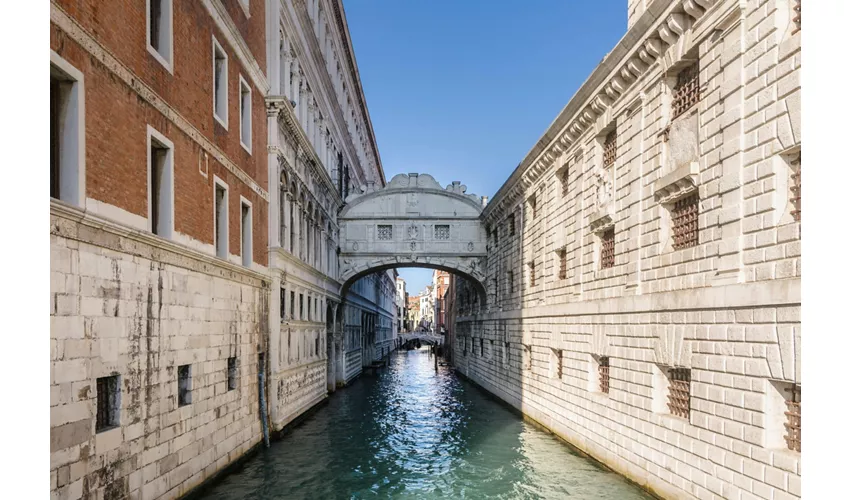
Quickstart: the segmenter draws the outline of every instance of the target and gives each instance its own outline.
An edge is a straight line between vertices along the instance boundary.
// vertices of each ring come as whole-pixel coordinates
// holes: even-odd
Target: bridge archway
[[[378,188],[372,183],[349,195],[338,217],[340,229],[340,277],[343,282],[342,293],[346,293],[348,289],[357,279],[371,273],[392,268],[421,267],[444,270],[460,276],[472,283],[478,293],[481,304],[485,303],[486,234],[480,216],[484,206],[481,197],[466,193],[466,186],[456,181],[443,188],[430,174],[397,174],[384,188]]]

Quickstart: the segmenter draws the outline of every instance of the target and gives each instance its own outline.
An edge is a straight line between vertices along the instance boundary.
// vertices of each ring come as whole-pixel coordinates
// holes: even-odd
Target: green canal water
[[[529,423],[443,366],[435,373],[433,360],[425,349],[393,354],[387,368],[377,375],[366,375],[330,396],[328,403],[281,439],[246,461],[244,465],[204,492],[203,499],[364,499],[369,498],[424,499],[597,499],[627,500],[653,498],[620,476],[583,457],[551,435]]]

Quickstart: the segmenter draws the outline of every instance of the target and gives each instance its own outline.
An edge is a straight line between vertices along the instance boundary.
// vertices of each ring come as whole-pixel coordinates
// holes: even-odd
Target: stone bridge
[[[472,282],[477,289],[482,304],[487,300],[483,285],[486,259],[486,235],[480,217],[483,207],[482,199],[474,194],[466,194],[466,187],[459,182],[454,182],[443,189],[430,174],[398,174],[383,188],[377,188],[372,184],[362,187],[360,192],[349,195],[338,217],[341,232],[340,277],[344,284],[342,289],[343,295],[357,279],[372,272],[401,267],[422,267],[444,270],[459,275]]]
[[[402,344],[406,343],[409,341],[419,339],[422,343],[426,343],[440,345],[443,343],[443,336],[438,334],[434,334],[426,332],[409,332],[407,333],[400,333],[398,336]]]

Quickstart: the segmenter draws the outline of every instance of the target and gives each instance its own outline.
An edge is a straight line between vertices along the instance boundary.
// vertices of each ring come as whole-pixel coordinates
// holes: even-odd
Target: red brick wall
[[[201,2],[174,1],[174,29],[173,76],[146,49],[145,2],[82,0],[60,0],[55,3],[79,22],[92,36],[158,94],[169,105],[185,118],[263,188],[267,190],[266,119],[262,90],[255,86],[223,35],[217,29]],[[240,251],[240,195],[251,201],[253,208],[254,261],[267,265],[267,203],[209,155],[209,176],[205,179],[199,171],[199,159],[203,161],[203,149],[56,26],[51,23],[51,48],[85,75],[86,117],[86,196],[121,208],[142,217],[147,217],[147,124],[174,142],[175,230],[207,244],[213,244],[213,174],[229,185],[230,253],[238,255]],[[228,130],[219,125],[212,115],[212,34],[228,54]],[[252,155],[241,147],[239,137],[239,74],[252,86]],[[258,37],[264,38],[264,9],[252,4],[251,18],[241,22]],[[240,16],[246,17],[240,6],[234,5]]]

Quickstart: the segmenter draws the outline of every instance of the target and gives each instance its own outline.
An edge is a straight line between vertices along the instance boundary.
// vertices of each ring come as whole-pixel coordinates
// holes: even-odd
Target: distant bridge
[[[426,332],[410,332],[398,334],[403,345],[413,340],[419,340],[422,344],[439,345],[443,344],[443,336],[438,334],[434,334]]]

